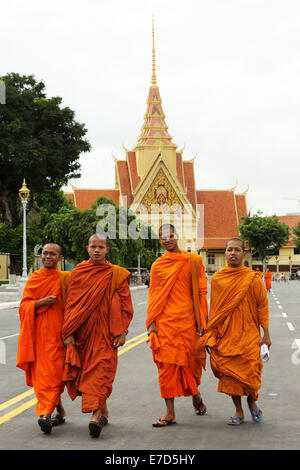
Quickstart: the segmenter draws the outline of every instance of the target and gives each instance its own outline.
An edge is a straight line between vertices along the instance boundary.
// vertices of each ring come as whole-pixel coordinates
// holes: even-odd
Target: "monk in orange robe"
[[[16,365],[25,371],[26,385],[33,386],[37,401],[35,412],[40,418],[38,422],[43,432],[50,433],[53,425],[62,424],[65,420],[65,412],[60,398],[64,389],[63,378],[63,372],[65,356],[65,349],[61,337],[61,329],[63,321],[63,314],[69,276],[71,272],[65,272],[57,270],[57,263],[62,258],[61,249],[57,244],[49,243],[44,246],[40,257],[44,267],[32,274],[26,283],[19,309],[20,321],[20,331]],[[51,414],[57,407],[57,414],[51,421]]]
[[[258,266],[256,269],[256,273],[257,271],[261,277],[262,278],[263,278],[263,274],[260,270]]]
[[[160,242],[167,252],[153,263],[151,270],[147,318],[146,324],[153,354],[153,359],[157,366],[161,397],[166,401],[166,413],[159,419],[153,423],[153,427],[162,427],[176,423],[174,403],[174,398],[178,396],[192,396],[193,403],[196,414],[205,415],[206,408],[198,389],[201,379],[202,370],[205,366],[206,355],[204,350],[196,354],[197,341],[206,325],[207,317],[207,284],[205,270],[200,256],[191,254],[179,249],[178,244],[178,238],[174,226],[170,224],[165,224],[160,228],[159,235]]]
[[[100,435],[103,425],[107,423],[108,413],[106,402],[112,391],[112,386],[117,368],[117,351],[124,343],[133,314],[133,310],[129,285],[130,272],[119,266],[113,265],[104,258],[109,250],[108,241],[102,236],[96,234],[90,237],[87,248],[90,259],[77,265],[72,272],[69,285],[67,301],[62,332],[62,336],[67,349],[65,365],[64,378],[70,396],[73,401],[78,395],[82,396],[82,413],[93,413],[89,425],[90,436],[96,437]]]
[[[272,274],[269,269],[267,269],[264,275],[265,280],[265,284],[267,292],[269,293],[271,289]]]
[[[211,283],[211,295],[209,319],[205,332],[199,342],[211,353],[210,357],[212,370],[214,374],[219,380],[218,390],[232,397],[236,412],[226,423],[230,425],[240,425],[244,420],[244,415],[242,407],[241,397],[246,395],[249,409],[253,421],[258,422],[262,420],[263,413],[256,403],[259,397],[258,391],[261,386],[261,376],[263,365],[260,356],[260,345],[265,344],[270,348],[271,342],[268,327],[269,318],[268,307],[268,300],[260,274],[242,265],[245,254],[243,241],[239,239],[232,239],[228,241],[225,253],[227,264],[224,269],[214,274]],[[260,329],[264,329],[262,339]]]

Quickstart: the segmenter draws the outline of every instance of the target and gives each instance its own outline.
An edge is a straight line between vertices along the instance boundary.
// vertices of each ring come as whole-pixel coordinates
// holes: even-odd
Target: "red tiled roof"
[[[204,204],[204,237],[205,239],[204,248],[214,247],[217,248],[221,248],[225,247],[226,241],[230,238],[238,236],[237,225],[238,225],[236,208],[234,200],[235,196],[234,192],[230,190],[218,191],[199,190],[197,193],[197,204]]]
[[[187,162],[183,161],[184,178],[185,186],[187,189],[187,196],[194,209],[196,208],[196,192],[195,188],[194,171],[194,167],[193,162]]]
[[[181,153],[176,153],[176,163],[177,177],[182,187],[184,188],[183,170],[182,155]]]
[[[83,189],[75,188],[73,198],[73,203],[77,209],[82,210],[89,210],[99,196],[103,196],[108,199],[112,199],[115,204],[119,205],[119,190],[101,189]]]
[[[128,151],[127,153],[128,163],[128,167],[130,174],[132,185],[133,192],[138,185],[140,181],[140,178],[137,173],[137,169],[136,156],[135,152],[131,151]]]
[[[127,196],[127,205],[130,206],[133,200],[133,198],[131,188],[130,180],[127,161],[123,161],[119,160],[116,163],[118,171],[119,176],[120,188],[120,196],[125,197],[123,196]]]
[[[241,194],[236,194],[235,196],[236,200],[238,215],[239,219],[239,223],[241,223],[243,222],[241,217],[243,216],[247,216],[248,212],[247,211],[246,199],[245,195]]]
[[[290,239],[286,246],[295,246],[295,243],[293,239],[294,236],[293,229],[300,221],[300,215],[292,215],[288,216],[278,216],[280,222],[283,223],[284,223],[289,226],[290,232]]]
[[[72,201],[73,205],[75,205],[74,202],[74,194],[72,193],[64,193],[67,199]]]

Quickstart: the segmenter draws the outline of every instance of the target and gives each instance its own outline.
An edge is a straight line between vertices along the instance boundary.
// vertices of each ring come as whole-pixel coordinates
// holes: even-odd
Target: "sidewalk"
[[[18,291],[13,292],[11,291],[1,291],[0,294],[0,310],[5,310],[14,308],[18,308],[20,304],[20,300],[18,298]],[[141,289],[147,289],[147,285],[141,285],[137,286],[130,286],[130,291]]]

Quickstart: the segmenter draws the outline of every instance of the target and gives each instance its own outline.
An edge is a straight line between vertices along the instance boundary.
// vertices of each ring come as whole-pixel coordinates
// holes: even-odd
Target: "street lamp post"
[[[26,229],[26,209],[30,191],[27,187],[26,185],[25,178],[24,178],[22,187],[19,191],[19,197],[20,197],[23,208],[23,264],[22,275],[19,284],[19,296],[21,300],[23,293],[23,292],[26,282],[28,278],[27,271],[27,252]]]

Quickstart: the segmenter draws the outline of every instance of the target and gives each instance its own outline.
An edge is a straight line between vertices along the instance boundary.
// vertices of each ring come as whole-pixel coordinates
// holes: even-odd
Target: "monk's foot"
[[[253,398],[249,397],[247,397],[248,407],[251,414],[252,421],[257,423],[263,420],[263,413],[261,409],[257,406],[256,402]]]
[[[165,427],[174,424],[176,424],[176,419],[175,415],[173,416],[166,414],[161,418],[157,419],[152,425],[154,427]]]
[[[240,425],[244,420],[244,416],[242,412],[238,412],[240,413],[236,413],[233,417],[232,415],[226,422],[226,424],[231,425]]]
[[[66,414],[66,412],[62,404],[61,400],[60,400],[56,408],[58,415],[59,415],[63,418],[65,418]]]
[[[97,411],[93,413],[91,420],[89,424],[89,431],[91,436],[97,438],[98,438],[102,430],[103,424],[101,420],[101,411],[97,410]]]
[[[45,414],[39,418],[38,423],[42,431],[46,434],[50,434],[52,429],[52,425],[51,416],[50,414]]]
[[[195,412],[196,415],[201,416],[205,415],[207,411],[207,408],[203,401],[203,400],[201,396],[199,392],[197,395],[195,395],[192,397],[193,405]]]
[[[105,405],[101,411],[101,416],[102,416],[107,419],[109,418],[109,413],[106,403]]]

